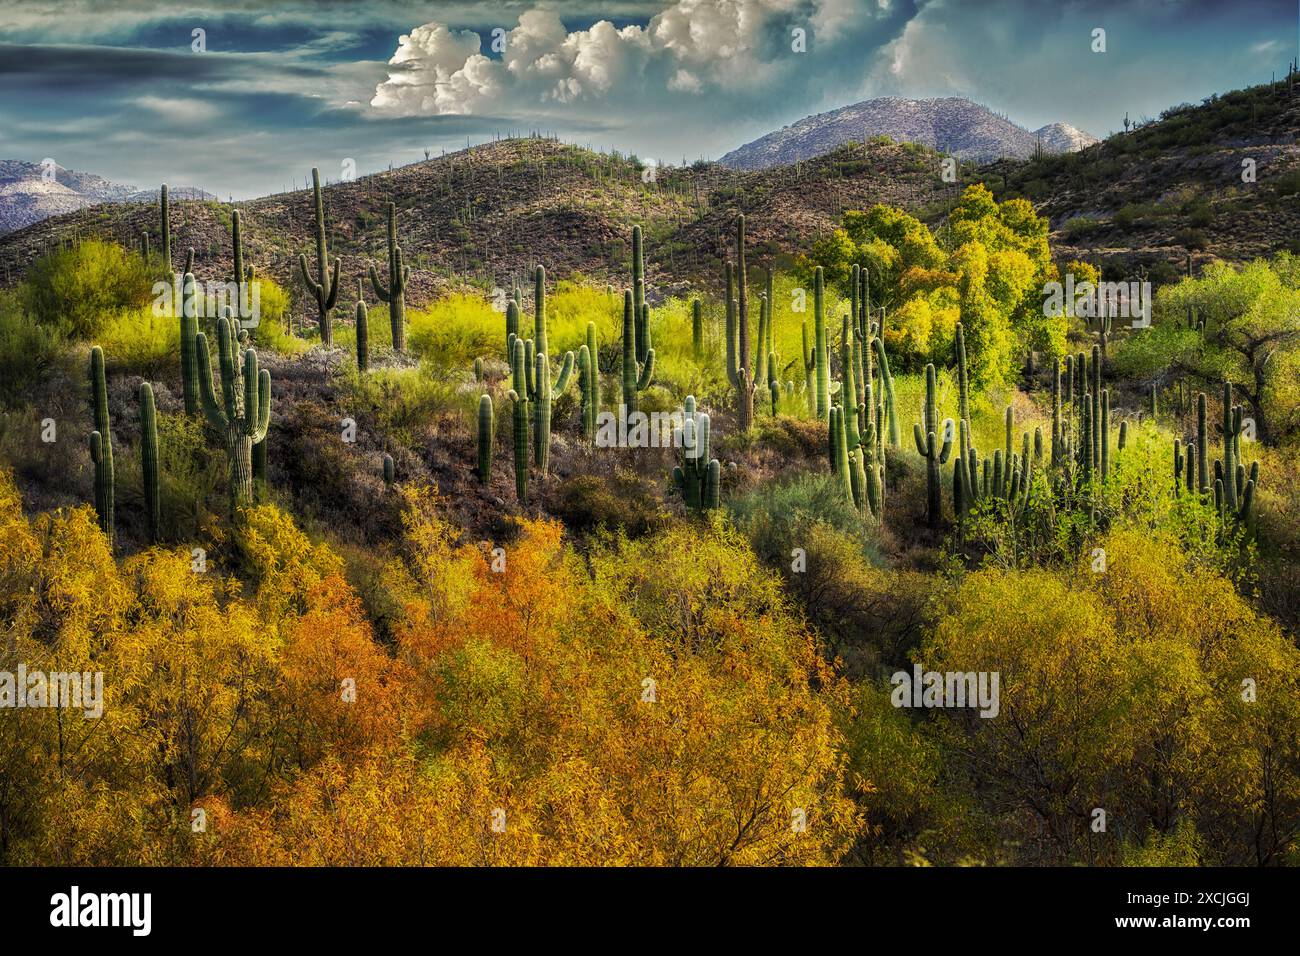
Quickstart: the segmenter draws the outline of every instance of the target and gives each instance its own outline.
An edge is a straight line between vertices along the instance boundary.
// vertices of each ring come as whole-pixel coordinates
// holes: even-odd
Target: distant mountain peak
[[[142,190],[137,187],[114,182],[96,174],[71,170],[57,165],[53,166],[53,178],[48,178],[43,165],[19,160],[0,160],[0,234],[11,232],[53,216],[73,211],[102,202],[133,202],[148,201],[157,197],[159,189]],[[172,186],[168,189],[172,198],[178,200],[213,200],[217,197],[198,188],[186,186]]]
[[[1073,151],[1098,142],[1095,138],[1065,123],[1053,123],[1033,132],[981,105],[960,97],[914,99],[887,95],[804,118],[731,151],[719,161],[724,165],[741,169],[759,169],[806,159],[825,153],[845,143],[883,134],[896,140],[921,143],[968,160],[983,162],[1003,158],[1030,158],[1035,152],[1041,135],[1043,151],[1051,153]]]

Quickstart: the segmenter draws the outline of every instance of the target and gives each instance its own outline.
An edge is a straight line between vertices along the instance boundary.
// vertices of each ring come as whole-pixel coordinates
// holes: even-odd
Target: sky
[[[361,175],[507,134],[543,130],[573,142],[670,163],[714,157],[802,117],[877,96],[965,96],[1030,129],[1061,120],[1100,137],[1122,127],[1124,116],[1153,118],[1166,108],[1284,75],[1300,36],[1299,0],[698,0],[432,0],[422,3],[352,0],[210,0],[198,4],[175,0],[0,0],[0,159],[44,160],[137,186],[190,185],[239,200],[302,185],[314,165],[336,180],[350,160]]]

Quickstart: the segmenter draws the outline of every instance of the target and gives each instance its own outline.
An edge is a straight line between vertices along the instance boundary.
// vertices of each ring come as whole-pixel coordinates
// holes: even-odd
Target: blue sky
[[[349,158],[363,174],[510,132],[544,128],[569,140],[672,162],[717,157],[741,143],[807,115],[877,95],[967,96],[1030,128],[1061,120],[1100,136],[1119,128],[1126,112],[1136,118],[1283,74],[1300,35],[1295,0],[1146,0],[1142,2],[1058,2],[1051,0],[555,0],[551,2],[360,2],[292,0],[269,4],[224,0],[195,4],[121,0],[108,7],[100,0],[0,0],[0,158],[44,159],[145,187],[163,181],[201,186],[224,197],[246,198],[301,183],[313,164],[333,179]],[[1106,30],[1106,52],[1090,50],[1097,27]],[[206,52],[192,51],[193,30],[205,30]]]

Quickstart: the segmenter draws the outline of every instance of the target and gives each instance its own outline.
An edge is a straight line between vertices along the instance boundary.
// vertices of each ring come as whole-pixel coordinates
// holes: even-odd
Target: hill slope
[[[808,159],[849,142],[859,142],[882,134],[897,141],[920,143],[967,160],[982,162],[1003,158],[1029,159],[1034,154],[1041,131],[1044,151],[1055,152],[1076,149],[1095,143],[1096,139],[1066,124],[1056,123],[1032,132],[982,106],[962,98],[913,99],[884,96],[812,116],[764,136],[724,155],[719,162],[728,167],[751,170]]]

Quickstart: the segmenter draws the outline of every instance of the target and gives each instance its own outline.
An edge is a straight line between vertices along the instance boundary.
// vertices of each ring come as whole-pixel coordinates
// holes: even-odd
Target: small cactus
[[[698,362],[702,360],[704,355],[704,340],[702,306],[700,299],[695,297],[692,302],[692,350],[693,358]]]
[[[697,411],[694,396],[687,396],[684,403],[683,425],[676,430],[675,443],[682,451],[681,463],[673,468],[673,478],[689,511],[700,511],[718,508],[720,501],[720,464],[717,459],[710,459],[710,415]]]
[[[483,394],[479,399],[477,446],[477,471],[480,482],[486,485],[490,481],[493,451],[494,423],[494,410],[491,395]]]
[[[385,484],[391,486],[395,481],[395,462],[390,453],[385,453],[382,460],[382,474]]]
[[[356,338],[356,358],[358,371],[364,373],[368,371],[369,365],[368,326],[368,311],[364,301],[357,301],[355,310]]]

